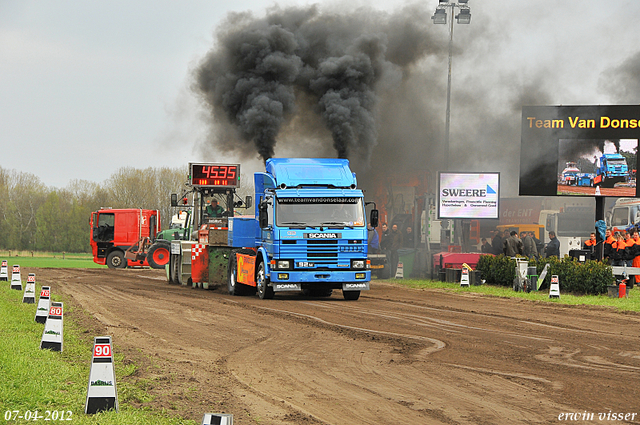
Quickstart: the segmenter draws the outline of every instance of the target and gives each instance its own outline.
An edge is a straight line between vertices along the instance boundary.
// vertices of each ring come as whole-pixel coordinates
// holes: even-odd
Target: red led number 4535
[[[199,164],[191,163],[191,184],[195,186],[212,186],[235,187],[239,187],[239,165],[235,164]]]

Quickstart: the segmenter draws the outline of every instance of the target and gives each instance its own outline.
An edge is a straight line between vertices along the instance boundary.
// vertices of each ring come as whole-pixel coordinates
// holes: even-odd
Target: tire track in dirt
[[[550,423],[560,412],[620,410],[636,405],[639,395],[634,378],[640,365],[638,315],[618,313],[610,310],[570,307],[432,290],[412,290],[377,281],[357,302],[346,302],[337,294],[325,300],[287,294],[268,301],[250,297],[231,297],[221,291],[205,291],[166,284],[160,271],[99,269],[87,271],[62,271],[38,270],[38,282],[52,282],[55,293],[61,293],[94,317],[100,318],[113,335],[115,346],[143,365],[132,379],[148,379],[152,384],[148,391],[157,399],[141,406],[174,407],[172,411],[198,421],[205,410],[233,413],[236,422],[266,425],[316,424],[441,424]]]

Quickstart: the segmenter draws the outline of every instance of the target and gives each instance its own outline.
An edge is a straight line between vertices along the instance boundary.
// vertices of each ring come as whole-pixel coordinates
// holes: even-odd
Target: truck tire
[[[121,268],[121,269],[126,268],[127,264],[127,260],[126,260],[122,251],[118,250],[115,250],[108,254],[106,261],[107,266],[112,269]]]
[[[345,300],[357,300],[359,299],[360,293],[362,291],[344,291],[343,289],[343,296]]]
[[[180,265],[181,257],[182,256],[174,254],[170,256],[170,274],[169,283],[177,284],[179,285],[180,283],[178,279],[178,275],[180,271],[179,269]]]
[[[260,261],[257,267],[256,276],[256,280],[257,292],[260,299],[270,299],[274,298],[274,292],[273,287],[269,286],[269,281],[266,276],[266,272],[264,262]]]
[[[170,245],[165,241],[160,241],[153,244],[149,249],[146,256],[147,262],[149,266],[155,269],[164,269],[169,262],[170,258]]]

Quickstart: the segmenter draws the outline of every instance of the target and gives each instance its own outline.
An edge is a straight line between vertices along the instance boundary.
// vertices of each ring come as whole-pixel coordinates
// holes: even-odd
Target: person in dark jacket
[[[380,243],[380,248],[382,251],[386,251],[389,249],[390,241],[390,231],[386,223],[383,223],[381,227],[382,232],[381,233],[380,238],[381,236]]]
[[[403,238],[403,246],[407,248],[414,248],[414,234],[411,227],[407,227]]]
[[[523,255],[523,243],[517,235],[517,231],[511,231],[509,237],[505,239],[503,243],[504,247],[504,254],[509,257],[514,257],[517,255]]]
[[[595,249],[597,244],[596,239],[596,234],[597,233],[593,232],[590,235],[590,239],[586,240],[584,244],[583,245],[583,250],[589,251],[590,255],[589,254],[589,259],[594,260],[596,257],[596,253]]]
[[[493,249],[493,252],[495,255],[499,255],[503,253],[503,242],[502,233],[500,230],[496,230],[491,244]]]
[[[486,238],[482,238],[481,241],[481,252],[484,254],[491,254],[493,253],[493,249],[491,245],[487,242]]]
[[[560,258],[560,243],[555,234],[555,232],[551,231],[549,233],[550,242],[546,244],[545,251],[545,257],[549,257],[554,256]]]
[[[390,238],[389,251],[390,278],[394,278],[396,274],[399,259],[398,250],[402,247],[403,243],[403,237],[402,233],[398,229],[398,227],[395,223],[392,227],[389,238]]]
[[[538,258],[538,253],[536,244],[531,234],[533,232],[522,232],[523,237],[522,238],[524,248],[523,253],[526,257],[531,258]]]

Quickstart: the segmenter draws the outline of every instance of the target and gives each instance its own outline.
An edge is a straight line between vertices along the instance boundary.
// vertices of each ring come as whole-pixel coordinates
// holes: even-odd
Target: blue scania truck
[[[598,160],[594,181],[595,186],[601,186],[605,188],[610,188],[614,187],[616,183],[628,182],[629,178],[629,171],[627,162],[623,155],[617,153],[615,154],[603,154]]]
[[[214,181],[190,177],[193,197],[195,228],[199,228],[197,241],[172,241],[172,258],[168,271],[169,281],[197,286],[216,287],[224,275],[229,293],[233,295],[248,295],[257,293],[261,299],[273,298],[277,292],[299,291],[310,296],[330,296],[334,290],[341,289],[345,300],[358,300],[361,290],[368,290],[371,277],[370,266],[367,259],[367,218],[373,227],[377,227],[378,213],[374,206],[367,217],[363,191],[357,188],[357,180],[346,159],[273,158],[266,160],[265,171],[254,174],[255,201],[234,201],[235,189],[240,187],[216,186]],[[206,218],[207,199],[217,196],[222,202],[227,216],[212,218]],[[253,215],[236,215],[235,210],[253,204]],[[203,169],[204,164],[196,164],[196,171]]]

